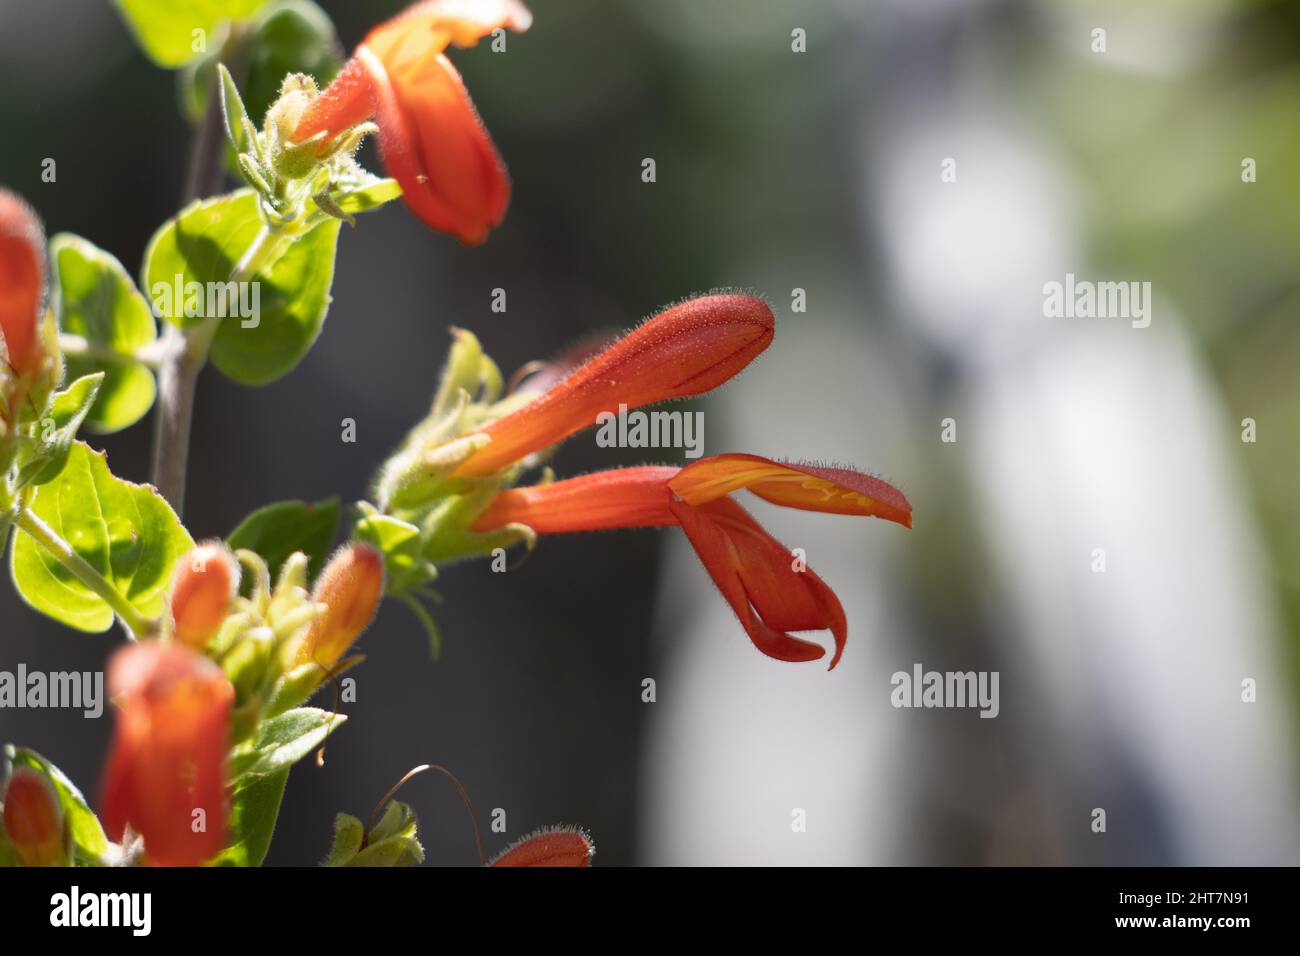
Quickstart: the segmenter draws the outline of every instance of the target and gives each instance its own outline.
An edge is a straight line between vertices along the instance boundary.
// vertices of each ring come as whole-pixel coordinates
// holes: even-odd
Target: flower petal
[[[880,517],[911,527],[911,505],[898,490],[884,481],[848,468],[819,466],[782,462],[747,454],[724,454],[701,459],[686,466],[669,484],[672,492],[691,505],[698,505],[717,499],[743,488],[775,504],[811,511]]]
[[[840,660],[847,638],[847,621],[837,596],[810,568],[796,572],[792,553],[767,533],[749,513],[729,498],[719,498],[697,507],[680,500],[670,501],[670,508],[720,591],[734,610],[755,646],[766,655],[784,661],[800,662],[820,659],[826,653],[821,646],[791,636],[787,631],[830,629],[836,649],[829,666],[832,670]]]
[[[454,235],[468,245],[480,244],[503,217],[509,202],[510,184],[505,167],[473,104],[458,72],[444,55],[405,57],[390,64],[364,44],[356,54],[370,76],[379,128],[380,149],[387,169],[402,187],[405,202],[428,226]]]
[[[517,0],[427,0],[416,4],[372,30],[365,43],[386,59],[408,43],[414,41],[440,52],[450,43],[463,48],[472,46],[497,29],[506,28],[522,33],[530,27],[532,20],[531,12]]]

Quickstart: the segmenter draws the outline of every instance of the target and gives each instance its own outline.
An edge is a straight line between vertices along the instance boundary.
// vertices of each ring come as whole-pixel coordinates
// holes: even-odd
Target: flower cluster
[[[680,526],[757,649],[782,661],[811,661],[825,656],[823,647],[790,635],[789,631],[829,630],[835,649],[829,666],[838,664],[847,638],[847,621],[836,594],[730,496],[743,489],[771,503],[802,510],[883,518],[911,528],[911,506],[900,491],[878,478],[847,468],[777,461],[749,454],[720,454],[681,467],[639,466],[517,487],[520,476],[547,461],[557,443],[596,423],[601,414],[706,393],[738,374],[772,343],[776,320],[763,300],[750,295],[714,294],[684,301],[661,312],[540,391],[525,387],[501,400],[494,386],[472,401],[468,386],[500,380],[494,366],[486,366],[477,346],[461,332],[429,419],[418,427],[380,474],[378,510],[431,530],[423,555],[434,563],[488,551],[511,541],[533,542],[537,536],[636,527]]]
[[[112,431],[138,420],[164,390],[151,376],[160,364],[177,375],[208,360],[237,382],[260,385],[288,372],[313,341],[328,306],[338,223],[401,195],[420,220],[469,244],[481,243],[503,218],[511,193],[504,165],[446,52],[505,30],[525,31],[532,17],[516,0],[426,0],[371,30],[323,92],[309,76],[290,72],[257,129],[224,65],[211,70],[235,166],[250,188],[189,205],[154,234],[141,275],[231,288],[238,281],[272,281],[268,307],[298,311],[246,326],[164,310],[167,336],[155,341],[154,315],[118,261],[79,237],[55,236],[48,255],[42,224],[25,202],[0,189],[0,550],[12,540],[13,581],[30,606],[84,632],[105,632],[118,621],[132,641],[110,657],[107,685],[118,715],[96,814],[70,781],[38,753],[7,745],[0,771],[0,862],[24,865],[258,865],[264,857],[290,767],[321,747],[347,715],[303,705],[363,659],[355,650],[385,597],[401,600],[441,642],[424,602],[441,567],[556,534],[645,527],[680,527],[756,649],[788,663],[821,659],[827,648],[795,633],[826,631],[834,669],[845,651],[848,623],[836,593],[735,500],[742,490],[780,507],[912,524],[912,506],[896,487],[850,468],[724,452],[676,466],[640,465],[557,480],[549,464],[560,443],[617,412],[704,395],[740,374],[774,341],[776,318],[760,296],[725,292],[680,300],[614,341],[534,365],[507,382],[472,333],[457,328],[429,413],[379,468],[368,500],[356,502],[344,545],[327,557],[341,518],[338,503],[279,502],[256,511],[226,538],[196,542],[156,488],[124,482],[76,435],[84,422]],[[341,812],[326,866],[409,865],[423,861],[413,810],[392,799],[393,787],[367,823]],[[581,829],[551,826],[509,845],[490,866],[588,866],[594,845]],[[351,154],[374,132],[393,183],[366,174]],[[102,412],[101,388],[133,410],[120,418]],[[90,372],[65,384],[64,354]],[[95,292],[79,300],[68,292],[79,283]],[[160,407],[164,427],[178,413]]]

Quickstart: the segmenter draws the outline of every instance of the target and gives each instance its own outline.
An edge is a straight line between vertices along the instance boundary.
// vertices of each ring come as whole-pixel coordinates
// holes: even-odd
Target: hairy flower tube
[[[881,517],[911,528],[911,507],[902,493],[884,481],[847,468],[785,463],[751,455],[727,454],[702,459],[683,468],[646,466],[607,471],[546,484],[500,492],[472,524],[473,531],[486,532],[511,524],[524,524],[540,535],[622,528],[679,525],[756,647],[766,655],[784,661],[816,661],[826,653],[819,645],[790,636],[789,631],[830,630],[836,648],[829,667],[837,665],[848,637],[844,611],[833,591],[728,495],[742,487],[773,503],[802,510]]]
[[[174,639],[190,648],[201,651],[217,633],[226,619],[238,594],[240,575],[238,561],[222,542],[204,542],[178,562],[175,570],[169,604],[172,616]]]
[[[478,432],[490,440],[457,466],[453,474],[462,478],[489,474],[595,424],[601,412],[617,412],[622,404],[629,409],[661,401],[699,395],[716,388],[739,373],[770,344],[774,335],[774,316],[763,299],[736,293],[692,298],[664,310],[606,348],[523,407],[491,423]]]
[[[461,77],[444,53],[449,44],[467,48],[500,27],[522,32],[531,25],[531,13],[516,0],[425,0],[372,30],[333,82],[302,114],[292,138],[299,143],[319,135],[325,143],[374,115],[379,129],[379,143],[386,167],[402,188],[406,204],[430,227],[452,234],[468,245],[480,244],[504,216],[510,197],[510,182],[503,163],[476,110]]]
[[[312,623],[297,648],[292,666],[313,662],[327,668],[335,664],[373,621],[384,592],[384,559],[373,549],[363,544],[351,544],[338,551],[318,577],[312,596],[314,601],[327,607]]]
[[[487,864],[492,867],[516,868],[573,867],[589,867],[595,850],[591,840],[586,833],[576,828],[568,827],[548,827],[524,837],[514,843]]]
[[[128,825],[143,837],[145,853],[154,865],[195,866],[217,854],[225,844],[227,827],[226,766],[234,689],[214,662],[180,645],[150,641],[131,645],[114,654],[108,668],[109,693],[119,708],[115,736],[104,777],[102,795],[102,817],[107,833],[119,841]]]
[[[25,767],[18,767],[13,771],[0,798],[3,808],[4,829],[10,845],[17,855],[23,866],[59,866],[68,863],[67,843],[65,839],[62,810],[52,785],[44,774]]]
[[[44,287],[44,241],[42,228],[38,217],[24,201],[7,191],[0,189],[0,327],[7,353],[8,366],[15,375],[22,376],[35,370],[40,363],[39,320]]]

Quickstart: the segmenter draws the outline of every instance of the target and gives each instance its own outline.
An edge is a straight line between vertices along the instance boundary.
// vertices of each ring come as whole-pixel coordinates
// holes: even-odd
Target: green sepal
[[[16,488],[45,484],[57,478],[64,468],[77,433],[94,403],[104,378],[104,373],[98,372],[80,377],[66,388],[54,394],[42,423],[37,446],[29,458],[22,463],[15,484]]]

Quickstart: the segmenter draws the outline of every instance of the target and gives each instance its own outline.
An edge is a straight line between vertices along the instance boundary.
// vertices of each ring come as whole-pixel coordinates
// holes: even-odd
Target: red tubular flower
[[[116,734],[103,782],[102,819],[111,838],[119,840],[128,824],[143,837],[145,850],[153,864],[168,866],[196,866],[215,855],[225,846],[228,811],[224,779],[234,690],[216,663],[179,645],[145,641],[119,650],[110,661],[108,673],[109,692],[119,706]]]
[[[3,794],[3,816],[5,831],[11,844],[23,866],[36,867],[65,865],[68,861],[67,847],[64,835],[62,810],[50,781],[41,773],[26,767],[14,769]]]
[[[514,843],[487,865],[493,867],[589,867],[594,851],[594,846],[587,834],[575,828],[557,827],[540,830],[527,836]]]
[[[488,425],[482,430],[492,441],[459,466],[453,474],[464,478],[485,475],[593,425],[601,412],[617,413],[621,404],[629,409],[665,400],[698,395],[714,389],[740,372],[772,342],[775,318],[764,301],[749,295],[728,294],[703,296],[685,301],[661,312],[582,365],[527,406]]]
[[[379,127],[380,148],[388,170],[401,185],[407,205],[431,227],[455,235],[465,244],[480,244],[504,216],[511,189],[504,165],[477,112],[460,76],[443,52],[449,44],[467,48],[500,27],[525,32],[532,16],[517,0],[425,0],[372,30],[339,75],[302,116],[293,134],[296,142],[324,132],[326,140],[374,115]]]
[[[44,286],[44,245],[43,231],[38,217],[24,201],[11,193],[0,188],[0,329],[6,346],[9,366],[19,375],[32,371],[41,362],[38,328]]]
[[[649,466],[601,472],[549,484],[508,490],[498,494],[471,527],[482,533],[514,522],[528,525],[541,534],[680,524],[709,574],[738,617],[756,647],[766,655],[784,661],[813,661],[825,655],[823,647],[791,636],[788,631],[829,630],[836,646],[829,668],[837,665],[846,643],[847,627],[844,611],[833,591],[807,566],[797,570],[791,551],[771,536],[728,494],[744,487],[773,503],[806,510],[880,517],[911,528],[911,506],[901,492],[879,479],[845,468],[783,463],[751,455],[728,454],[704,458],[681,469]]]

